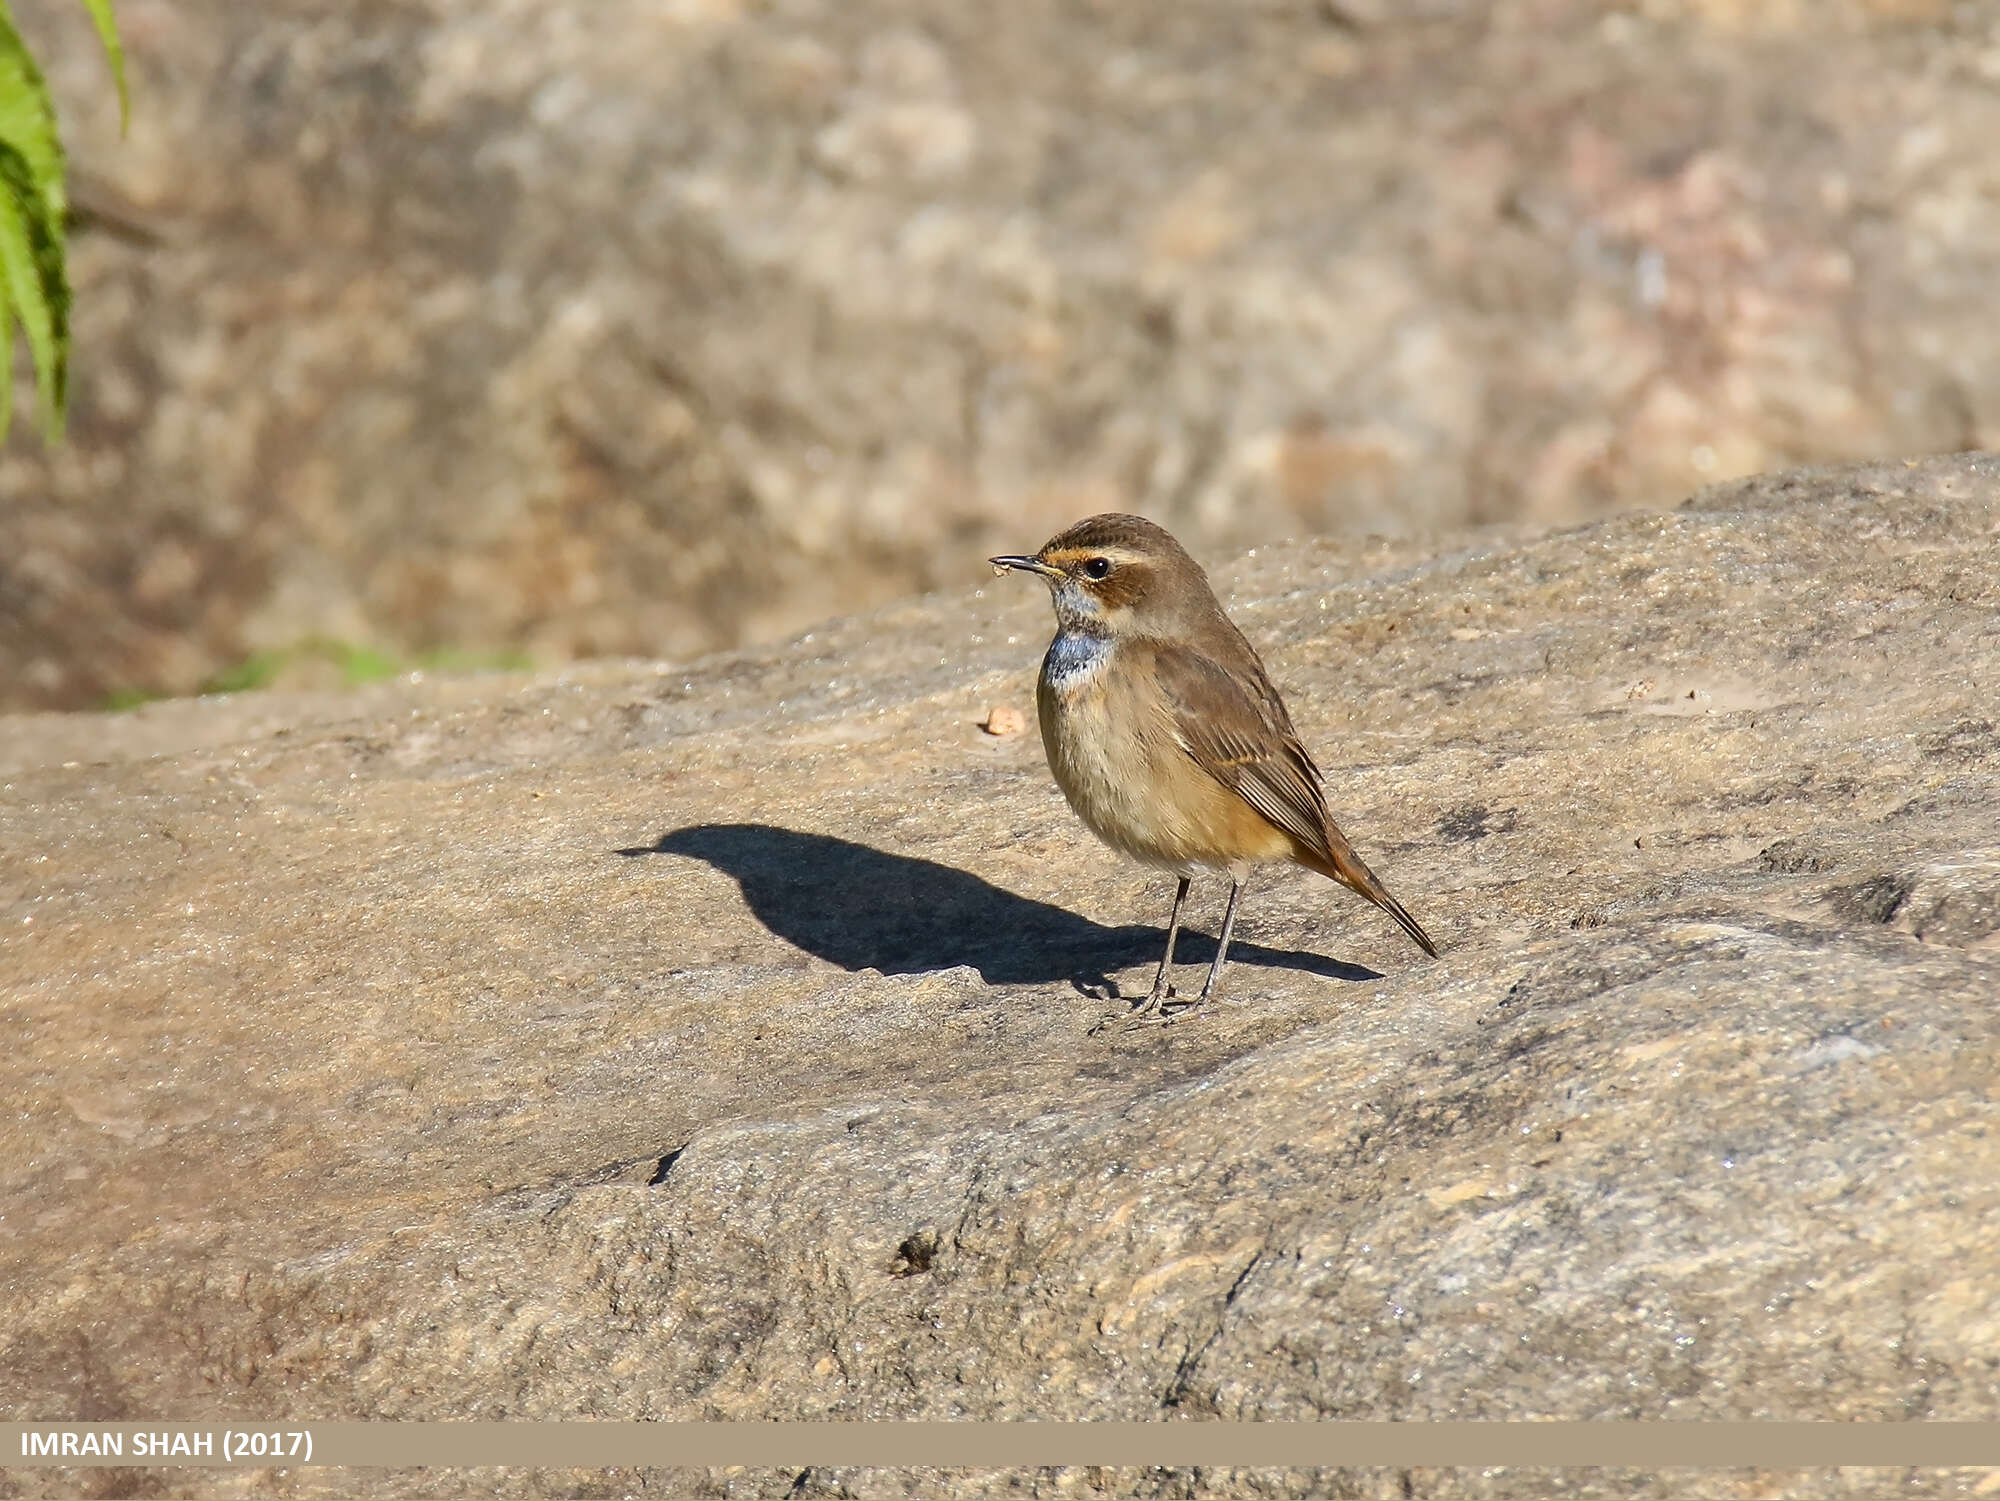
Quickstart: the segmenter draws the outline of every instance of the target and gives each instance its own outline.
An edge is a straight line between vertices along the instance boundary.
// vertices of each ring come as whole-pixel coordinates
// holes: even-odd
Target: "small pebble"
[[[1025,729],[1025,719],[1021,712],[1012,705],[1000,704],[991,707],[986,718],[980,726],[987,734],[999,737],[1006,737],[1019,734]]]

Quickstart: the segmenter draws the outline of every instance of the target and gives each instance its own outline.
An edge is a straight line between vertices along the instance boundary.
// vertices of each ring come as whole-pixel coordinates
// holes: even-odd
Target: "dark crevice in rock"
[[[1915,879],[1908,875],[1881,875],[1835,891],[1828,898],[1835,911],[1850,921],[1884,924],[1892,922],[1915,888]]]

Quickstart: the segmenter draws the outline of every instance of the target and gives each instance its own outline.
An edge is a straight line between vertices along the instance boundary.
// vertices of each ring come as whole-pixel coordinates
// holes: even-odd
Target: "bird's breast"
[[[1115,646],[1109,637],[1078,631],[1061,631],[1053,639],[1044,659],[1041,682],[1044,688],[1067,700],[1095,686],[1109,665]]]
[[[1144,704],[1149,679],[1134,676],[1135,663],[1120,659],[1115,641],[1077,633],[1058,634],[1045,658],[1037,695],[1041,729],[1051,771],[1074,810],[1094,833],[1117,849],[1153,863],[1170,863],[1156,845],[1157,808],[1154,803],[1162,726]]]
[[[1037,695],[1040,725],[1051,771],[1073,809],[1096,835],[1116,849],[1148,863],[1185,874],[1203,867],[1229,868],[1287,857],[1292,841],[1196,764],[1175,732],[1171,710],[1146,653],[1107,639],[1065,634],[1057,636],[1045,658]]]
[[[1120,815],[1136,794],[1131,779],[1140,771],[1128,715],[1117,712],[1113,659],[1116,646],[1110,639],[1065,630],[1054,638],[1045,657],[1037,687],[1040,726],[1051,770],[1060,786],[1087,824],[1104,836],[1107,823],[1122,823]]]

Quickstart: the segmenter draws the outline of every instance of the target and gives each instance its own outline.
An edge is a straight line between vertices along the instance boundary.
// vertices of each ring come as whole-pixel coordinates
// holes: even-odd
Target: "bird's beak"
[[[1034,573],[1047,579],[1061,577],[1061,571],[1035,557],[1011,555],[994,556],[989,560],[997,575],[1012,570]]]

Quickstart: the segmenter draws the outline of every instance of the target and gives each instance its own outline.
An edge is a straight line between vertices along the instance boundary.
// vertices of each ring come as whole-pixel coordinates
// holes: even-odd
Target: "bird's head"
[[[1216,609],[1207,579],[1199,565],[1164,528],[1139,516],[1110,513],[1089,517],[1060,532],[1032,556],[1004,555],[989,559],[997,572],[1015,570],[1036,574],[1049,584],[1059,626],[1110,635],[1148,634],[1168,629],[1191,613]]]

